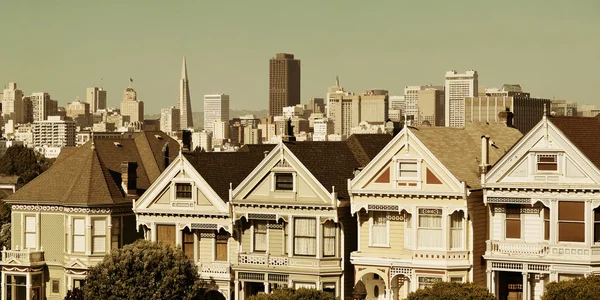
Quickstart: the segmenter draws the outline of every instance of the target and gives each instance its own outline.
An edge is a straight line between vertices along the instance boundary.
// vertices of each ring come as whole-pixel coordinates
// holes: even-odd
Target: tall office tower
[[[322,98],[311,98],[308,103],[307,108],[309,110],[311,110],[311,113],[325,113],[325,100]]]
[[[212,127],[213,129],[213,138],[216,139],[228,139],[229,137],[230,130],[229,125],[229,121],[215,121],[215,122]]]
[[[330,107],[330,98],[331,100],[334,95],[345,95],[347,96],[351,94],[347,92],[344,87],[340,86],[339,77],[336,76],[336,85],[329,88],[327,93],[326,106],[326,111],[327,115],[326,115],[329,119],[333,120],[335,112],[334,111],[333,107]]]
[[[444,88],[442,87],[425,86],[422,90],[417,91],[417,115],[414,119],[419,125],[444,126],[445,110],[445,97]]]
[[[445,127],[464,127],[465,123],[464,115],[465,111],[465,97],[476,97],[478,92],[478,76],[477,71],[470,70],[463,74],[459,74],[454,70],[446,72],[445,78],[445,99],[446,103],[445,108]]]
[[[389,109],[392,110],[399,110],[404,111],[405,109],[405,97],[403,96],[390,96],[389,99]]]
[[[278,116],[282,114],[283,107],[289,106],[293,106],[300,103],[301,95],[300,89],[301,75],[301,65],[300,60],[294,58],[294,54],[278,53],[275,58],[270,59],[269,66],[270,73],[269,78],[269,117]]]
[[[212,150],[212,133],[205,130],[201,131],[197,131],[192,133],[192,149],[196,150],[198,147],[202,150],[206,152],[211,152]]]
[[[3,90],[2,99],[2,115],[5,121],[9,119],[13,119],[15,124],[24,123],[24,115],[22,101],[23,96],[23,92],[17,88],[17,83],[13,82],[10,82],[8,88]]]
[[[382,90],[369,90],[364,93],[360,95],[360,122],[365,121],[371,124],[385,124],[388,118],[389,102],[389,94],[387,90]]]
[[[478,97],[466,97],[464,101],[465,103],[465,112],[464,117],[465,123],[476,122],[501,122],[506,121],[506,111],[508,110],[513,113],[512,125],[524,134],[533,128],[542,118],[545,110],[548,115],[550,112],[549,108],[552,102],[548,99],[533,98],[522,96],[498,96],[496,97],[484,96]]]
[[[403,110],[403,114],[406,115],[407,119],[412,120],[416,120],[418,117],[418,92],[424,88],[423,86],[406,86],[404,90],[405,109]]]
[[[160,130],[167,133],[175,132],[180,129],[180,112],[179,108],[172,107],[168,108],[161,109]]]
[[[31,123],[33,123],[33,104],[30,96],[24,96],[23,95],[22,100],[23,122],[24,124]]]
[[[143,101],[137,100],[137,92],[133,88],[129,87],[125,89],[123,95],[123,99],[121,103],[121,115],[129,117],[129,123],[131,124],[135,122],[144,122],[144,105]]]
[[[86,101],[89,105],[90,109],[90,113],[93,114],[98,110],[101,109],[106,109],[106,92],[101,86],[100,88],[96,87],[90,87],[92,88],[87,88],[86,95]]]
[[[50,116],[56,115],[58,112],[58,102],[54,100],[51,100],[51,96],[47,93],[43,92],[36,93],[32,93],[30,97],[32,104],[33,121],[41,121],[45,120]]]
[[[566,100],[552,100],[551,102],[551,106],[550,111],[553,115],[562,116],[577,116],[577,102]]]
[[[351,128],[358,126],[361,120],[360,118],[361,114],[361,97],[357,95],[331,94],[329,101],[329,111],[334,113],[332,119],[334,123],[334,134],[340,135],[343,138],[347,138],[351,133]]]
[[[179,98],[178,107],[180,111],[180,128],[183,129],[193,128],[193,122],[189,84],[187,70],[186,59],[187,58],[183,57],[182,69],[180,83],[179,87],[180,89],[179,94]]]
[[[215,121],[229,121],[229,109],[230,99],[229,95],[221,93],[222,94],[210,94],[204,96],[204,130],[212,132]]]

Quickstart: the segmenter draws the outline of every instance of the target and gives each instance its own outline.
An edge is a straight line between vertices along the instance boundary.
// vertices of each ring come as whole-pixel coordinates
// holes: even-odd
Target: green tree
[[[73,290],[69,290],[66,295],[64,299],[65,300],[82,300],[84,299],[82,291],[78,288],[74,288]]]
[[[213,287],[200,280],[196,265],[184,255],[180,248],[174,248],[168,244],[151,242],[143,240],[139,240],[134,243],[125,246],[108,254],[101,263],[89,269],[88,275],[83,291],[85,299],[203,299],[205,292]]]
[[[589,300],[600,299],[600,276],[596,275],[584,277],[566,281],[552,282],[548,284],[546,290],[541,299],[546,300],[562,299],[567,300]]]
[[[312,289],[301,288],[297,290],[290,288],[280,288],[275,290],[270,294],[260,294],[248,297],[247,300],[336,300],[335,296],[331,293],[318,290]]]
[[[412,292],[408,295],[407,300],[436,300],[440,299],[449,300],[496,300],[495,296],[489,292],[487,288],[483,286],[471,283],[442,282],[438,282],[432,286]]]
[[[0,159],[0,173],[10,175],[16,175],[22,177],[25,183],[29,182],[50,167],[54,159],[47,159],[32,149],[21,145],[15,145],[17,146],[12,146],[7,149],[5,154]]]

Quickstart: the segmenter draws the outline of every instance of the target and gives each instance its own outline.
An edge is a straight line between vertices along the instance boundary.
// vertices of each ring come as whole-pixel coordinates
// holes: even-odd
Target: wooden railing
[[[2,261],[5,262],[11,259],[15,259],[24,264],[27,264],[44,262],[44,250],[32,250],[28,249],[18,250],[9,250],[4,247],[2,254]]]
[[[237,262],[241,265],[254,265],[258,266],[281,267],[311,268],[320,267],[333,267],[337,268],[341,267],[341,258],[325,257],[326,258],[307,257],[291,257],[279,255],[261,254],[240,254]]]
[[[600,245],[594,245],[590,246],[586,245],[570,244],[529,243],[520,241],[492,241],[488,240],[486,243],[486,255],[491,256],[533,257],[553,259],[592,262],[600,262]]]

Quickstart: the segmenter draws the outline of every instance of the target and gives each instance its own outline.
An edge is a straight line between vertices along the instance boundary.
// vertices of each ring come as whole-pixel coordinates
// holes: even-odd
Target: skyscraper
[[[91,114],[94,114],[97,110],[106,108],[106,92],[101,86],[100,88],[96,87],[90,87],[92,88],[87,88],[86,95],[86,102],[89,103],[90,111]]]
[[[121,116],[129,116],[129,123],[140,122],[144,122],[144,106],[142,101],[137,100],[137,93],[132,87],[127,87],[123,94],[123,99],[121,103]]]
[[[474,97],[478,96],[478,76],[477,71],[470,70],[463,74],[459,74],[453,70],[446,72],[445,80],[445,99],[446,103],[445,108],[445,126],[450,127],[464,127],[465,123],[464,115],[465,113],[465,97]]]
[[[56,100],[51,100],[51,96],[45,92],[39,92],[37,93],[32,93],[30,97],[32,104],[33,117],[33,121],[40,121],[47,120],[47,117],[50,116],[56,115],[58,111],[58,104]]]
[[[278,53],[275,58],[270,59],[269,66],[270,70],[269,85],[269,116],[278,116],[282,114],[283,107],[289,106],[293,106],[300,103],[301,96],[300,87],[300,60],[294,58],[294,54]]]
[[[4,89],[2,97],[2,114],[5,120],[13,119],[15,124],[22,123],[24,122],[24,116],[22,100],[23,96],[23,92],[17,88],[17,83],[10,81],[8,89]]]
[[[179,88],[180,88],[179,96],[178,107],[180,111],[180,128],[183,129],[193,128],[193,121],[191,103],[188,77],[187,72],[186,59],[184,55],[183,59],[181,76]]]
[[[378,90],[369,90],[364,93],[360,95],[360,122],[365,121],[371,124],[385,124],[388,118],[389,102],[389,92],[386,90],[376,89]]]
[[[161,109],[160,130],[167,133],[175,132],[180,129],[180,112],[179,108],[172,107],[168,108]]]
[[[222,121],[229,122],[229,95],[221,93],[221,94],[204,95],[204,130],[208,131],[213,132],[213,128],[215,121]]]

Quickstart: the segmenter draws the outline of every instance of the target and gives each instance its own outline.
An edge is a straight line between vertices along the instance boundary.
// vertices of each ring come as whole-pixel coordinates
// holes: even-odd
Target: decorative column
[[[322,241],[322,231],[321,217],[317,215],[316,220],[316,258],[320,260],[323,256]]]
[[[234,300],[238,300],[240,299],[239,296],[239,282],[240,281],[236,280],[234,282],[235,289],[234,290]]]
[[[85,251],[86,255],[91,255],[92,251],[93,244],[92,241],[92,233],[93,235],[92,227],[92,221],[90,216],[85,217],[86,225],[86,233],[85,235],[86,247]]]
[[[529,296],[529,285],[528,274],[525,270],[523,273],[522,271],[523,279],[523,286],[522,284],[523,290],[522,288],[523,299],[530,299]]]
[[[590,247],[593,243],[593,234],[594,234],[593,230],[594,226],[593,213],[591,205],[592,200],[590,199],[586,199],[584,204],[584,208],[585,214],[584,213],[585,235],[585,244]]]
[[[176,234],[175,238],[175,242],[176,246],[182,246],[182,236],[183,232],[184,231],[180,230],[180,225],[181,224],[177,223],[175,225],[175,234]]]
[[[269,294],[270,293],[269,288],[270,286],[268,281],[265,281],[264,284],[264,290],[266,294]]]
[[[151,225],[151,241],[156,242],[157,242],[157,228],[156,223],[153,222]]]
[[[32,278],[31,277],[31,273],[27,273],[26,276],[26,299],[31,299],[31,292],[32,286],[31,282]]]
[[[550,202],[550,244],[556,244],[557,242],[558,219],[558,210],[557,199],[551,199]]]
[[[293,248],[294,242],[293,244],[294,238],[294,217],[291,215],[288,216],[289,223],[287,227],[288,229],[288,239],[287,244],[288,248],[288,257],[292,257],[294,252],[294,246]]]

